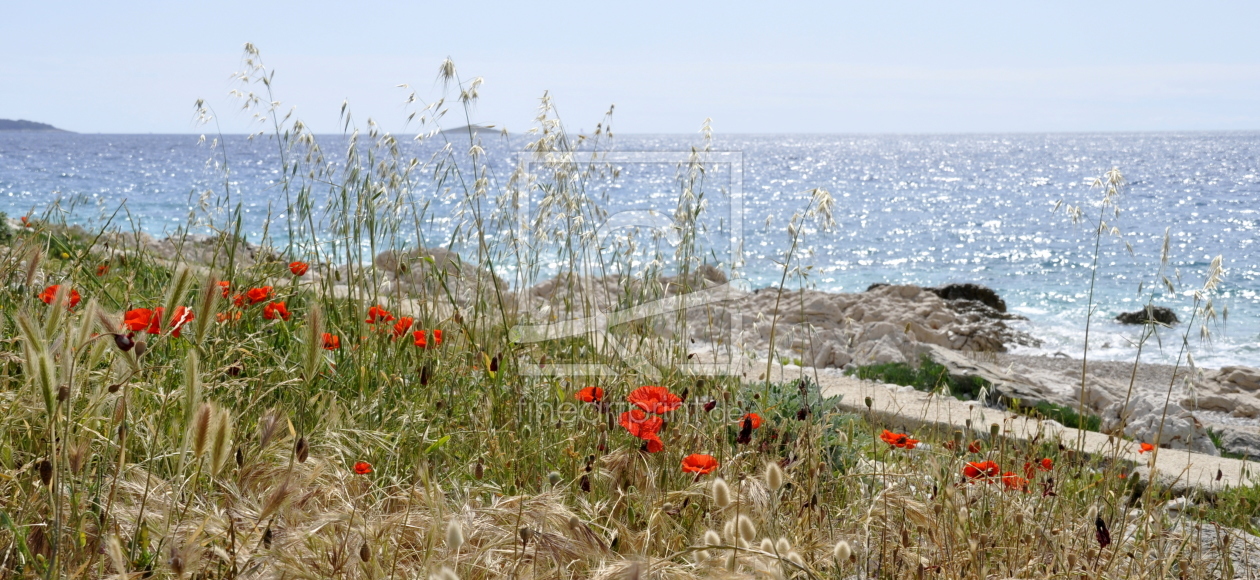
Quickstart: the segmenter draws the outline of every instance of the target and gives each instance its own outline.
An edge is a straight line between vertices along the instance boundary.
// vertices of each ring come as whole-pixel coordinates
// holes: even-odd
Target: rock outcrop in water
[[[1114,319],[1123,324],[1145,324],[1153,322],[1170,326],[1178,323],[1179,319],[1174,311],[1166,307],[1148,305],[1141,310],[1130,312],[1122,313]]]

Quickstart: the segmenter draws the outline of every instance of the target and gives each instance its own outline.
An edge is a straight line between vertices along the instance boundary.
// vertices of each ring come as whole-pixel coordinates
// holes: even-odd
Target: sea
[[[995,288],[1013,313],[1028,319],[1014,323],[1042,341],[1041,347],[1016,347],[1015,353],[1082,356],[1092,279],[1093,307],[1088,357],[1105,360],[1133,360],[1140,328],[1115,323],[1115,315],[1151,303],[1173,309],[1183,321],[1145,343],[1143,362],[1186,364],[1183,347],[1201,368],[1260,363],[1260,132],[1172,133],[888,135],[712,135],[620,135],[584,140],[581,146],[618,171],[587,183],[612,213],[650,209],[669,213],[687,193],[702,201],[706,237],[753,288],[780,284],[787,263],[787,286],[856,293],[875,283],[939,284],[972,282]],[[11,216],[34,215],[96,227],[106,224],[163,236],[185,226],[206,200],[229,194],[241,207],[243,234],[257,242],[266,230],[274,243],[284,244],[285,221],[280,146],[268,137],[177,135],[99,135],[60,133],[0,133],[0,210]],[[469,134],[398,137],[401,155],[419,160],[412,194],[426,202],[425,239],[444,240],[456,225],[461,194],[430,171],[439,157],[468,163]],[[478,133],[479,154],[487,169],[488,198],[505,190],[515,167],[547,165],[525,151],[536,136]],[[1101,208],[1100,177],[1114,168],[1126,179],[1112,207]],[[345,157],[348,138],[338,135],[318,138],[329,159]],[[1215,287],[1203,291],[1210,264],[1220,255],[1223,277]],[[829,221],[810,200],[832,199]],[[705,172],[686,172],[697,155],[705,156]],[[1103,237],[1094,235],[1101,215],[1108,226]],[[1074,222],[1067,207],[1080,208],[1084,220]],[[1165,235],[1170,239],[1166,263],[1162,260]]]

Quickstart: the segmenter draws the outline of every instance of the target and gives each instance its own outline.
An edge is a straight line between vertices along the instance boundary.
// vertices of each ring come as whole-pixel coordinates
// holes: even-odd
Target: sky
[[[568,128],[591,130],[614,103],[613,128],[622,133],[691,133],[709,117],[717,133],[929,133],[1236,130],[1260,130],[1260,2],[869,2],[468,2],[187,1],[69,2],[9,2],[0,26],[0,118],[33,120],[85,133],[200,133],[192,103],[203,97],[214,109],[221,132],[242,133],[255,129],[229,91],[237,87],[230,75],[242,69],[243,43],[254,43],[274,76],[274,97],[319,133],[339,132],[338,114],[344,101],[359,121],[371,118],[388,131],[405,130],[407,83],[425,101],[442,96],[437,67],[450,56],[462,79],[484,78],[471,120],[519,132],[531,127],[541,96],[548,91]]]

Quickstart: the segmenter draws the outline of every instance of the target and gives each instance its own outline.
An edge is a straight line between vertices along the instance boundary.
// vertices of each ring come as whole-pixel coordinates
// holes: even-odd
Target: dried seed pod
[[[69,399],[70,393],[70,389],[68,385],[62,385],[58,388],[57,397],[57,402],[63,402]]]
[[[305,463],[309,454],[309,446],[304,436],[299,438],[295,445],[295,454],[299,463]]]
[[[359,552],[360,559],[364,562],[369,562],[371,559],[371,551],[366,542],[361,545]]]
[[[137,358],[142,357],[147,350],[147,343],[142,340],[140,341],[135,341],[134,348]]]
[[[50,485],[53,475],[53,466],[51,462],[45,459],[38,462],[38,471],[41,482],[46,487]]]
[[[112,394],[118,392],[121,388],[123,384],[117,383],[108,386],[107,391]]]

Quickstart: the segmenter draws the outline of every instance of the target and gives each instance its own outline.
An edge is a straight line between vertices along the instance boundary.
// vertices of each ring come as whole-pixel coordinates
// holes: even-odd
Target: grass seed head
[[[833,550],[833,555],[838,562],[843,563],[849,560],[852,553],[851,545],[845,540],[838,541]]]
[[[741,515],[738,519],[738,523],[737,524],[740,537],[744,540],[750,542],[756,537],[756,528],[750,518]]]
[[[214,405],[209,402],[201,404],[197,411],[192,424],[192,449],[193,453],[196,458],[200,458],[205,454],[210,433],[212,420],[214,416]]]
[[[219,409],[214,420],[215,426],[211,451],[212,474],[216,474],[221,470],[230,454],[230,446],[232,434],[232,419],[227,409]]]
[[[446,544],[448,549],[452,551],[458,551],[464,542],[464,536],[463,527],[459,519],[452,519],[447,528],[446,533]]]
[[[724,508],[731,504],[731,493],[729,487],[721,477],[715,479],[712,485],[712,494],[714,502],[719,508]]]
[[[782,470],[776,462],[771,462],[767,464],[764,478],[767,486],[772,491],[777,491],[782,488],[784,481],[784,474]]]

